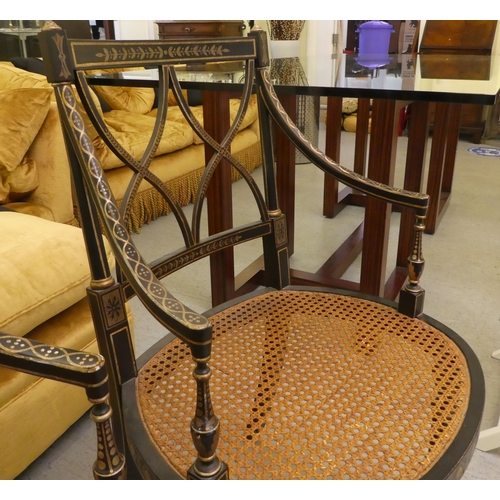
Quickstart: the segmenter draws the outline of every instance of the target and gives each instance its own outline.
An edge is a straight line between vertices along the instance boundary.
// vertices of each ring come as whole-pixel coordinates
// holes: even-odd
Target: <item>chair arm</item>
[[[126,478],[127,471],[124,456],[118,451],[111,421],[112,411],[108,403],[109,394],[107,374],[104,359],[101,355],[59,347],[0,332],[0,365],[27,373],[80,386],[85,388],[89,400],[94,405],[91,411],[91,418],[95,422],[98,442],[98,455],[93,467],[94,479],[119,479]]]
[[[311,144],[292,121],[282,106],[272,86],[268,70],[265,68],[257,70],[256,74],[265,104],[270,114],[274,120],[302,154],[323,171],[331,175],[344,184],[375,198],[404,207],[414,209],[418,216],[425,217],[430,197],[426,194],[413,192],[389,186],[372,180],[348,169],[338,164],[329,158],[322,152]]]
[[[138,297],[157,320],[174,334],[190,345],[196,357],[203,358],[209,355],[212,330],[210,322],[203,316],[189,308],[175,298],[156,277],[137,249],[126,226],[89,136],[76,103],[75,92],[69,84],[55,88],[56,97],[61,105],[61,121],[68,133],[68,137],[72,144],[78,167],[88,188],[88,194],[97,210],[106,236],[115,256],[117,263]],[[84,149],[78,147],[81,140],[85,145]]]
[[[0,332],[0,365],[27,373],[64,382],[91,389],[93,399],[100,399],[107,393],[107,376],[103,357],[97,354],[73,350],[45,344],[21,337],[7,334]],[[106,393],[101,395],[97,389],[102,386]]]

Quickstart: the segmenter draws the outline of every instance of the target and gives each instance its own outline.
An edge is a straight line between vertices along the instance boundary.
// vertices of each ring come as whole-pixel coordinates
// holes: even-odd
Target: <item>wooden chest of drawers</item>
[[[245,26],[243,21],[188,21],[155,21],[159,28],[159,39],[187,38],[227,37],[237,36],[242,36],[243,30]]]
[[[468,139],[473,143],[480,144],[482,135],[483,135],[485,125],[484,110],[484,106],[477,104],[462,104],[461,108],[460,125],[460,134],[469,135]],[[431,130],[433,129],[435,108],[435,104],[431,103],[429,108],[430,124]]]

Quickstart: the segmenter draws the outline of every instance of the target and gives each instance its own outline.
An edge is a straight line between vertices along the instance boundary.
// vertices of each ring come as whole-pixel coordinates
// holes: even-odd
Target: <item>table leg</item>
[[[429,103],[417,101],[411,104],[408,137],[407,155],[403,188],[407,190],[418,192],[422,192],[423,188],[423,174],[425,166],[429,127]],[[411,252],[413,244],[413,229],[415,216],[413,210],[405,208],[401,208],[400,232],[397,255],[397,266],[403,267],[407,267],[408,263],[407,259]]]
[[[365,211],[365,221],[363,241],[363,253],[361,266],[360,287],[360,292],[384,297],[385,277],[390,222],[391,204],[372,198],[368,198]],[[368,177],[373,180],[393,186],[398,128],[397,114],[399,109],[395,100],[373,99],[371,133],[369,153],[368,172]]]
[[[326,131],[325,154],[335,162],[340,162],[341,131],[342,121],[342,98],[338,97],[327,97]],[[324,184],[324,189],[323,214],[325,217],[332,218],[343,209],[346,205],[340,202],[339,197],[339,190],[338,181],[331,175],[325,173]]]
[[[351,204],[359,206],[364,206],[364,197],[355,192],[350,188],[346,188],[339,193],[339,189],[338,182],[331,176],[325,173],[323,215],[329,218],[333,218],[347,206]],[[326,136],[325,154],[334,161],[340,162],[341,135],[342,119],[342,98],[337,98],[329,97],[327,103]],[[370,99],[360,99],[358,101],[357,119],[355,139],[355,150],[353,170],[362,175],[366,175],[366,165],[367,155],[370,106]]]
[[[460,129],[461,104],[450,104],[448,128],[449,133],[447,137],[445,160],[443,172],[442,191],[443,192],[448,194],[448,200],[451,193],[455,162]]]
[[[427,192],[430,196],[428,213],[425,232],[429,234],[434,234],[440,219],[448,205],[450,197],[454,166],[460,126],[461,104],[437,103],[435,114],[427,188]]]
[[[365,99],[359,98],[358,101],[356,128],[355,149],[354,164],[353,171],[361,175],[366,175],[367,154],[368,148],[369,127],[370,107],[370,99]]]
[[[233,227],[232,201],[231,164],[223,159],[221,165],[217,168],[211,181],[207,193],[207,203],[208,225],[209,234],[213,234]],[[234,255],[232,247],[210,256],[212,303],[215,306],[234,297]],[[228,131],[230,123],[229,98],[230,94],[226,92],[203,91],[203,109],[205,129],[216,141],[220,142]],[[205,146],[205,156],[207,163],[213,154],[213,150],[209,146]]]

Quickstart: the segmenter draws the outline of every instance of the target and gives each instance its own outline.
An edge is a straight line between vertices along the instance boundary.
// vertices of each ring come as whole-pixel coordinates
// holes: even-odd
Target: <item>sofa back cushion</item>
[[[38,172],[35,161],[26,155],[20,164],[16,168],[11,171],[4,168],[0,174],[0,205],[6,204],[18,201],[23,199],[37,188],[39,184]]]
[[[148,113],[152,109],[155,98],[155,92],[153,88],[102,86],[95,86],[93,90],[114,110],[119,110],[128,111],[133,113],[144,114]],[[95,71],[88,71],[89,74],[96,73],[109,73],[126,71],[126,69],[120,68],[111,68],[111,69]],[[145,68],[131,68],[127,70],[142,70]]]
[[[0,63],[0,168],[11,171],[19,165],[38,132],[49,110],[52,88],[44,76],[18,69],[9,63]]]
[[[145,151],[155,124],[155,117],[119,110],[114,110],[104,114],[104,120],[113,136],[136,160],[140,160]],[[193,144],[193,130],[186,124],[167,121],[165,125],[164,132],[158,145],[156,156],[176,151]],[[98,157],[105,171],[120,167],[124,164],[109,149],[101,137],[95,137],[93,143]]]
[[[39,131],[49,111],[52,89],[44,76],[18,69],[11,64],[3,62],[0,66],[0,203],[7,203],[32,191],[37,187],[37,179],[34,164],[28,160],[23,160],[25,155]]]
[[[256,95],[252,95],[246,113],[238,130],[241,131],[253,124],[258,118],[258,112]],[[189,126],[179,106],[170,106],[170,94],[169,97],[169,108],[167,114],[167,122],[175,122]],[[229,101],[230,109],[230,120],[232,123],[235,119],[240,105],[240,98],[234,98]],[[204,126],[203,107],[201,104],[196,106],[191,106],[191,111],[202,127]],[[196,133],[193,133],[194,139],[194,144],[198,145],[203,143]],[[147,115],[152,117],[156,115],[158,110],[154,109]],[[176,102],[174,98],[172,94],[173,101]]]

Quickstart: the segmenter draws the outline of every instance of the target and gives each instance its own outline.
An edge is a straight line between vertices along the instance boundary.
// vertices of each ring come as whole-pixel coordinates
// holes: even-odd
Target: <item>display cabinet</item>
[[[0,60],[9,60],[14,57],[41,57],[38,40],[38,35],[43,25],[44,21],[34,20],[0,20]]]

